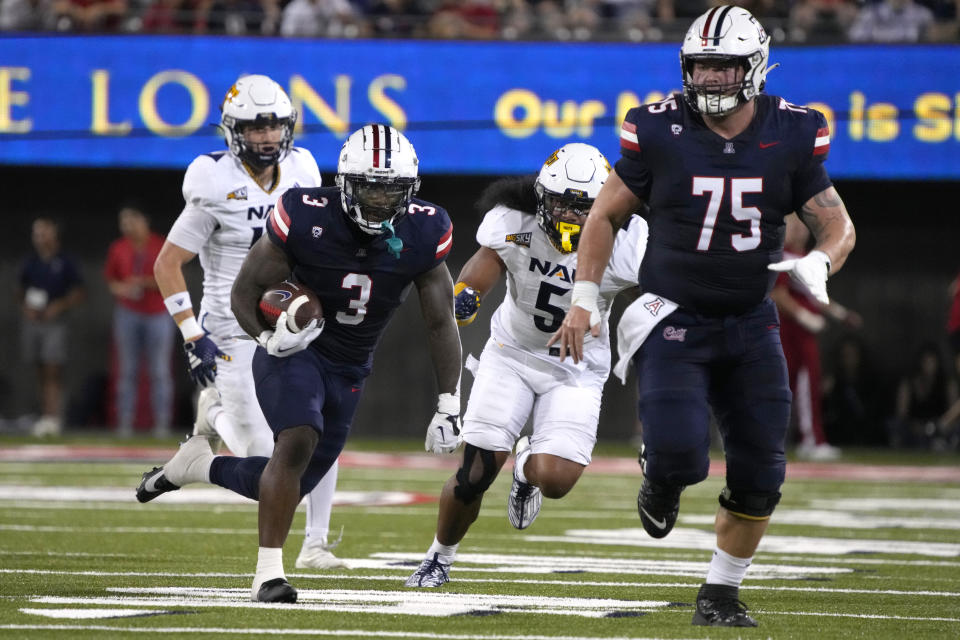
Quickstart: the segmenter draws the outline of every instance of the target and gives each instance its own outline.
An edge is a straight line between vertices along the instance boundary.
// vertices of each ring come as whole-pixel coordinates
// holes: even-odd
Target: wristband
[[[164,303],[171,316],[183,311],[192,309],[192,305],[188,291],[182,291],[169,296],[164,299]]]
[[[599,285],[591,281],[585,280],[575,282],[572,290],[571,301],[571,306],[579,306],[588,311],[598,310]]]
[[[459,396],[449,393],[443,393],[438,395],[438,402],[437,411],[449,415],[459,415],[460,411],[460,400]]]
[[[190,341],[203,335],[204,333],[194,316],[190,315],[189,317],[178,323],[178,327],[185,341]]]

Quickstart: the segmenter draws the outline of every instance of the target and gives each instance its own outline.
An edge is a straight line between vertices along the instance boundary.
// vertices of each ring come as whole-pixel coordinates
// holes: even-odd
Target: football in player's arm
[[[517,530],[531,526],[539,512],[543,497],[561,498],[573,488],[590,460],[595,441],[602,388],[609,371],[610,357],[606,320],[612,299],[622,290],[635,286],[646,239],[646,223],[635,216],[617,234],[614,251],[599,288],[598,311],[603,332],[585,346],[588,361],[580,366],[561,362],[545,343],[560,324],[569,304],[581,225],[611,168],[597,148],[581,143],[566,144],[548,158],[536,178],[498,180],[480,198],[479,207],[486,214],[476,236],[480,247],[462,269],[456,286],[455,313],[461,326],[472,322],[484,297],[506,275],[508,293],[491,320],[491,336],[478,362],[471,359],[467,366],[475,373],[462,433],[465,445],[459,470],[449,478],[442,490],[436,536],[419,568],[405,583],[411,587],[437,587],[447,582],[458,545],[479,513],[482,498],[516,445],[512,487],[507,502],[508,519]],[[533,433],[521,439],[520,433],[532,413]]]
[[[342,449],[372,364],[374,348],[410,284],[417,286],[440,393],[431,426],[442,422],[452,434],[442,436],[446,446],[454,449],[459,428],[460,342],[452,307],[453,285],[445,261],[451,247],[452,225],[445,209],[414,197],[419,187],[418,160],[412,145],[399,131],[385,125],[368,125],[348,136],[338,161],[337,188],[290,188],[271,212],[265,233],[246,257],[232,290],[232,308],[243,330],[260,344],[252,360],[257,396],[277,443],[271,457],[214,457],[203,435],[188,440],[164,468],[146,474],[137,494],[148,500],[193,481],[216,484],[259,501],[260,550],[250,598],[263,602],[296,602],[297,592],[285,579],[281,552],[298,502],[326,475]],[[265,326],[256,311],[263,291],[281,279],[292,279],[316,293],[325,315],[322,327],[311,324],[301,332],[291,332],[282,313],[275,329]]]
[[[694,20],[681,47],[684,94],[629,110],[621,129],[621,157],[590,212],[580,243],[575,300],[553,342],[576,361],[582,360],[584,334],[591,331],[596,288],[609,258],[616,230],[642,202],[649,206],[650,233],[641,271],[641,288],[658,299],[656,324],[635,344],[640,418],[644,427],[641,457],[644,479],[637,499],[643,528],[654,538],[666,536],[676,521],[682,488],[707,478],[710,408],[717,417],[724,442],[727,475],[715,524],[717,542],[706,579],[698,594],[693,625],[757,626],[739,598],[739,587],[776,506],[785,472],[784,442],[790,415],[790,396],[774,304],[768,296],[778,270],[789,272],[826,304],[826,279],[842,267],[856,240],[853,225],[823,166],[830,142],[826,121],[821,113],[763,93],[770,41],[759,22],[746,9],[719,5]],[[795,210],[817,239],[815,249],[803,258],[782,261],[784,217]]]

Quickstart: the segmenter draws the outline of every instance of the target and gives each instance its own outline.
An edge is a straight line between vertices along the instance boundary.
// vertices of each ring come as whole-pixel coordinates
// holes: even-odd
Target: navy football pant
[[[313,427],[321,437],[301,480],[300,493],[301,497],[308,493],[318,484],[342,451],[361,395],[364,379],[361,374],[346,367],[338,367],[309,349],[285,358],[278,358],[267,355],[264,349],[258,348],[254,356],[253,369],[258,401],[275,436],[284,429],[305,425]],[[211,482],[254,500],[258,499],[260,478],[269,458],[259,456],[244,458],[218,456],[213,461],[210,472]]]
[[[638,376],[639,416],[642,422],[645,451],[645,475],[656,482],[687,486],[706,479],[709,467],[710,408],[714,411],[723,440],[727,467],[727,486],[735,493],[766,494],[778,491],[785,477],[784,443],[789,423],[791,397],[779,332],[779,323],[774,304],[768,299],[742,316],[706,317],[679,309],[656,326],[633,359]]]

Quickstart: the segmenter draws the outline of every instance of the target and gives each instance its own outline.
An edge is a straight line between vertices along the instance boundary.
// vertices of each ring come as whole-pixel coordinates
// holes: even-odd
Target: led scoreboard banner
[[[544,43],[299,40],[164,36],[0,37],[0,164],[184,168],[195,155],[225,148],[214,127],[223,95],[237,77],[246,73],[267,73],[286,88],[300,114],[296,143],[311,149],[323,170],[333,171],[340,146],[349,132],[367,122],[385,122],[405,131],[419,152],[422,173],[524,174],[565,141],[582,141],[596,145],[614,161],[618,156],[619,124],[629,107],[658,100],[680,87],[679,44]],[[824,111],[833,134],[827,168],[835,178],[960,179],[960,46],[849,46],[792,48],[773,45],[771,62],[782,64],[768,75],[768,92]]]

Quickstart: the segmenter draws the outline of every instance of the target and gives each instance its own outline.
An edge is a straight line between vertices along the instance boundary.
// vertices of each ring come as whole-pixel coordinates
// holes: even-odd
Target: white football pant
[[[592,370],[584,369],[574,376],[570,370],[514,348],[501,346],[491,338],[482,352],[464,417],[463,436],[465,441],[479,448],[495,451],[510,451],[532,413],[531,454],[547,453],[584,465],[589,465],[596,438],[604,380]]]

